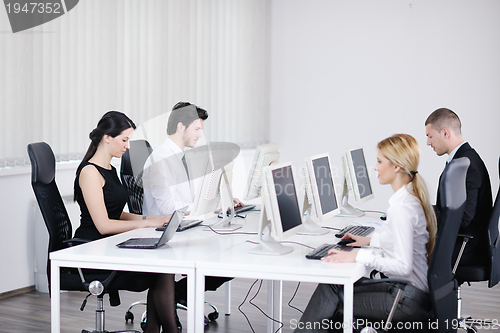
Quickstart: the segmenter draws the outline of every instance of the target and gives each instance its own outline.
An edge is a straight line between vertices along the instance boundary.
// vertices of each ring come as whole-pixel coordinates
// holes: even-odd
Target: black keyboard
[[[257,206],[253,205],[245,205],[241,206],[235,207],[235,211],[236,213],[248,211],[253,209]]]
[[[244,206],[239,206],[234,208],[234,213],[240,213],[254,209],[257,206],[255,205],[242,205]],[[221,214],[220,210],[218,210],[213,213],[219,214],[219,218],[222,218],[222,214]],[[227,215],[229,216],[229,211],[227,211]]]
[[[325,243],[315,249],[308,254],[306,256],[307,259],[320,259],[325,256],[328,255],[328,251],[333,248],[338,250],[345,251],[352,251],[353,247],[337,244],[327,244]]]
[[[334,235],[338,238],[342,238],[346,233],[350,233],[354,235],[365,236],[371,233],[375,228],[371,226],[351,225],[344,228],[338,233]]]
[[[177,229],[177,232],[180,232],[191,228],[199,225],[204,221],[202,220],[182,220]],[[166,227],[166,224],[161,227],[156,228],[155,230],[158,231],[164,231]]]

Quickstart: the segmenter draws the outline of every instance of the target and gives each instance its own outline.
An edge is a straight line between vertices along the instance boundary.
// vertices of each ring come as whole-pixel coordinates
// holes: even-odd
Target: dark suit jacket
[[[477,265],[487,265],[489,262],[488,241],[487,230],[492,208],[492,195],[489,175],[484,163],[475,150],[466,142],[459,149],[453,158],[468,157],[470,162],[466,177],[466,202],[464,214],[458,234],[466,234],[474,237],[468,242],[460,261],[460,265],[474,266]],[[454,251],[453,262],[457,258],[463,239],[459,237]],[[440,196],[438,187],[437,201],[437,210],[440,206],[439,204]],[[439,227],[439,213],[438,215],[438,229]]]

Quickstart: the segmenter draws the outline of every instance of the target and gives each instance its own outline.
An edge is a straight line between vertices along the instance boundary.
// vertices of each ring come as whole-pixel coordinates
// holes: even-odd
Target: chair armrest
[[[461,248],[455,262],[455,264],[452,270],[452,274],[456,274],[455,273],[457,269],[463,253],[467,243],[470,239],[474,239],[472,235],[460,234],[456,235],[459,237],[463,237],[463,240]]]
[[[407,280],[395,278],[383,278],[381,279],[370,279],[359,281],[355,283],[356,286],[360,286],[376,284],[384,282],[394,282],[400,284],[395,287],[399,289],[404,289],[410,282]]]
[[[463,237],[464,238],[464,242],[466,242],[471,239],[473,239],[473,236],[471,235],[461,234],[456,235],[459,237]]]
[[[64,244],[68,244],[71,248],[71,246],[75,246],[81,244],[90,242],[90,240],[79,238],[72,238],[63,241]]]
[[[398,290],[390,311],[387,318],[386,323],[383,328],[384,332],[388,332],[390,325],[398,304],[400,300],[404,289],[410,282],[407,280],[395,278],[382,278],[380,279],[365,279],[361,281],[356,282],[354,286],[363,286],[376,284],[384,282],[395,282],[396,284],[395,286]],[[376,270],[373,275],[377,273]]]

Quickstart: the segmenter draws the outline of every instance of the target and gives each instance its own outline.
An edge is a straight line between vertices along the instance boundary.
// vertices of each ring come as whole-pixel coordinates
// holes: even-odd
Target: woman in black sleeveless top
[[[109,111],[100,120],[97,127],[89,135],[92,141],[87,152],[78,168],[74,185],[75,191],[75,199],[79,204],[81,212],[81,224],[75,233],[75,237],[94,240],[134,229],[148,227],[156,228],[162,226],[169,221],[170,215],[164,216],[143,216],[123,211],[127,198],[127,192],[119,180],[116,169],[110,164],[112,157],[120,158],[129,147],[129,141],[136,126],[125,114],[115,111]],[[160,332],[160,326],[163,332],[177,332],[177,327],[175,319],[175,305],[174,274],[154,274],[147,296],[147,322],[145,332]]]

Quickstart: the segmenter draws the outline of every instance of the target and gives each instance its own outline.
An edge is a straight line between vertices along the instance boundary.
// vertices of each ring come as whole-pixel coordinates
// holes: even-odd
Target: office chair
[[[458,305],[457,294],[458,285],[452,272],[452,256],[459,227],[464,211],[466,196],[465,178],[470,162],[466,157],[452,160],[445,169],[441,180],[442,196],[441,205],[442,219],[436,237],[435,245],[428,269],[429,298],[432,316],[431,318],[422,318],[421,322],[411,322],[412,327],[407,327],[403,330],[391,329],[391,331],[418,332],[434,330],[438,332],[456,332],[456,326],[452,324],[456,317]],[[363,328],[362,333],[371,332],[386,332],[391,327],[398,327],[397,323],[393,324],[392,320],[404,288],[409,282],[399,279],[384,278],[376,280],[366,280],[356,284],[366,285],[378,283],[382,281],[391,281],[396,283],[398,291],[384,328],[377,331],[371,327]]]
[[[148,141],[142,139],[130,141],[130,147],[122,156],[121,160],[120,177],[127,190],[128,194],[127,204],[130,212],[136,214],[143,215],[142,209],[144,193],[142,181],[143,167],[147,159],[153,150]],[[146,305],[147,303],[144,299],[131,304],[127,310],[125,316],[125,322],[129,320],[133,323],[134,319],[134,315],[131,310],[138,305]],[[205,302],[208,305],[213,309],[204,320],[207,325],[209,321],[215,321],[219,315],[218,309],[215,305]],[[144,327],[148,314],[144,312],[141,317],[141,327]],[[186,304],[178,303],[176,305],[177,309],[187,310]],[[177,325],[179,330],[183,328],[176,315]]]
[[[32,167],[32,187],[39,206],[49,234],[48,253],[87,242],[87,240],[72,238],[72,226],[55,180],[55,158],[52,150],[46,142],[30,143],[27,148]],[[90,295],[97,296],[96,323],[96,329],[83,329],[81,333],[105,333],[105,312],[103,308],[103,295],[108,293],[111,306],[118,306],[120,302],[118,291],[123,290],[141,292],[149,288],[149,278],[145,275],[114,271],[106,272],[94,270],[87,270],[68,268],[61,268],[60,272],[54,272],[60,275],[60,290],[82,291],[90,293],[83,302],[81,308],[82,312]],[[47,259],[47,272],[50,288],[50,259]],[[135,330],[126,330],[121,332],[139,333]]]
[[[474,324],[480,324],[483,326],[488,323],[490,327],[496,326],[497,330],[500,326],[498,323],[488,320],[474,319],[467,316],[463,318],[461,308],[462,300],[460,295],[461,285],[466,282],[470,286],[470,282],[477,282],[488,281],[488,289],[493,287],[500,281],[500,254],[498,249],[499,241],[499,230],[498,230],[500,214],[500,187],[499,189],[488,225],[488,240],[489,264],[482,266],[468,266],[460,265],[460,261],[462,253],[466,246],[471,236],[467,235],[458,235],[463,238],[462,247],[456,260],[454,268],[455,276],[460,286],[458,290],[458,295],[459,305],[457,315],[461,328],[470,333],[478,332]],[[499,174],[500,172],[500,158],[499,160]]]
[[[143,166],[149,156],[153,150],[148,141],[140,139],[142,140],[136,140],[130,141],[130,147],[122,156],[121,161],[120,176],[123,184],[126,188],[129,195],[127,201],[129,212],[136,214],[142,214],[143,197],[144,193],[142,183]]]

